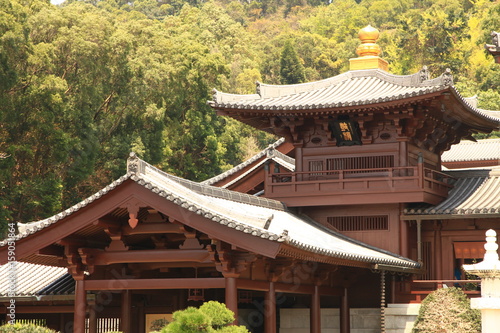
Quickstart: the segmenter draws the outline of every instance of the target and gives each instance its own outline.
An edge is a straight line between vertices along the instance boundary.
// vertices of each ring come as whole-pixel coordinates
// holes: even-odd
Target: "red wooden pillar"
[[[269,282],[269,290],[265,294],[265,305],[264,309],[265,313],[264,312],[265,322],[265,333],[276,333],[276,294],[275,289],[274,282]]]
[[[73,333],[85,333],[85,328],[86,306],[86,299],[85,282],[83,278],[75,281],[75,295],[74,312]]]
[[[225,300],[226,306],[229,310],[233,311],[235,316],[235,320],[232,325],[237,325],[238,323],[238,312],[237,291],[236,278],[234,277],[226,277],[225,280]]]
[[[132,316],[131,311],[131,291],[129,290],[124,290],[123,292],[122,290],[121,311],[121,322],[120,320],[121,331],[124,333],[131,333],[131,320]]]
[[[343,294],[341,297],[340,316],[340,333],[349,333],[350,331],[350,311],[348,297],[348,291],[347,287],[344,287]]]
[[[310,332],[313,333],[320,333],[321,331],[321,312],[320,299],[319,286],[315,285],[313,294],[311,295],[310,318],[310,328],[311,328]]]

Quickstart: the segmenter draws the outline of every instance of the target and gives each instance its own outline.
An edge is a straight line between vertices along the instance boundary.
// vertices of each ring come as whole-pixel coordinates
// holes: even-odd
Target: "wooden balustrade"
[[[449,188],[451,188],[450,182],[452,178],[444,173],[426,168],[420,164],[416,166],[381,168],[359,169],[331,170],[296,172],[268,172],[266,180],[266,196],[286,202],[290,206],[295,206],[293,198],[306,196],[315,197],[321,202],[320,196],[325,198],[329,203],[334,196],[357,195],[356,200],[365,201],[358,195],[366,195],[366,203],[370,203],[370,194],[391,194],[394,198],[394,202],[426,202],[433,204],[439,203],[443,199],[447,197]],[[386,202],[392,202],[389,195]],[[316,204],[322,204],[316,200]]]
[[[431,292],[444,287],[457,287],[462,289],[467,296],[471,298],[476,297],[480,297],[481,292],[480,287],[481,280],[412,280],[414,281],[396,282],[395,288],[394,288],[396,295],[395,299],[396,303],[419,303]]]

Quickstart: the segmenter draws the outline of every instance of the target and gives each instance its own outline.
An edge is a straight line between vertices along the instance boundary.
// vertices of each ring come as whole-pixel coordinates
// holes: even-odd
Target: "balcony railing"
[[[433,204],[438,203],[448,195],[448,191],[451,187],[450,183],[451,177],[443,173],[426,168],[420,164],[416,166],[383,168],[315,171],[299,172],[268,172],[266,182],[266,196],[283,201],[292,206],[296,206],[294,198],[305,197],[329,197],[329,203],[333,197],[340,195],[344,196],[354,195],[363,201],[359,195],[382,194],[393,194],[393,200],[387,195],[383,202],[427,202]]]
[[[398,282],[395,287],[396,299],[396,303],[419,303],[431,292],[444,287],[456,287],[462,289],[469,298],[480,297],[481,293],[480,288],[480,284],[481,280],[412,280],[414,281]]]

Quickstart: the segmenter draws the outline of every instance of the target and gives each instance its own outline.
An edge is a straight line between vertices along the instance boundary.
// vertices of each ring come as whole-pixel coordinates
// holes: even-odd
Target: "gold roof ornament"
[[[381,50],[379,46],[376,42],[379,39],[379,30],[369,25],[359,31],[358,35],[360,39],[362,44],[357,47],[356,52],[359,57],[350,59],[350,70],[380,69],[388,72],[388,63],[383,59],[379,57]]]

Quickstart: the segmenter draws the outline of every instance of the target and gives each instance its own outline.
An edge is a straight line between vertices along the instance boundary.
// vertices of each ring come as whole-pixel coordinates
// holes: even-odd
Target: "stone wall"
[[[389,304],[385,310],[386,318],[386,333],[411,333],[412,327],[413,329],[413,324],[417,317],[420,309],[420,304]]]
[[[390,304],[386,309],[386,333],[410,333],[419,310],[420,304]],[[376,308],[371,308],[367,309],[350,309],[351,333],[380,333],[380,309]],[[280,314],[280,333],[310,333],[309,318],[309,309],[281,309]],[[339,323],[340,325],[339,309],[329,309],[321,309],[322,333],[340,333]]]

